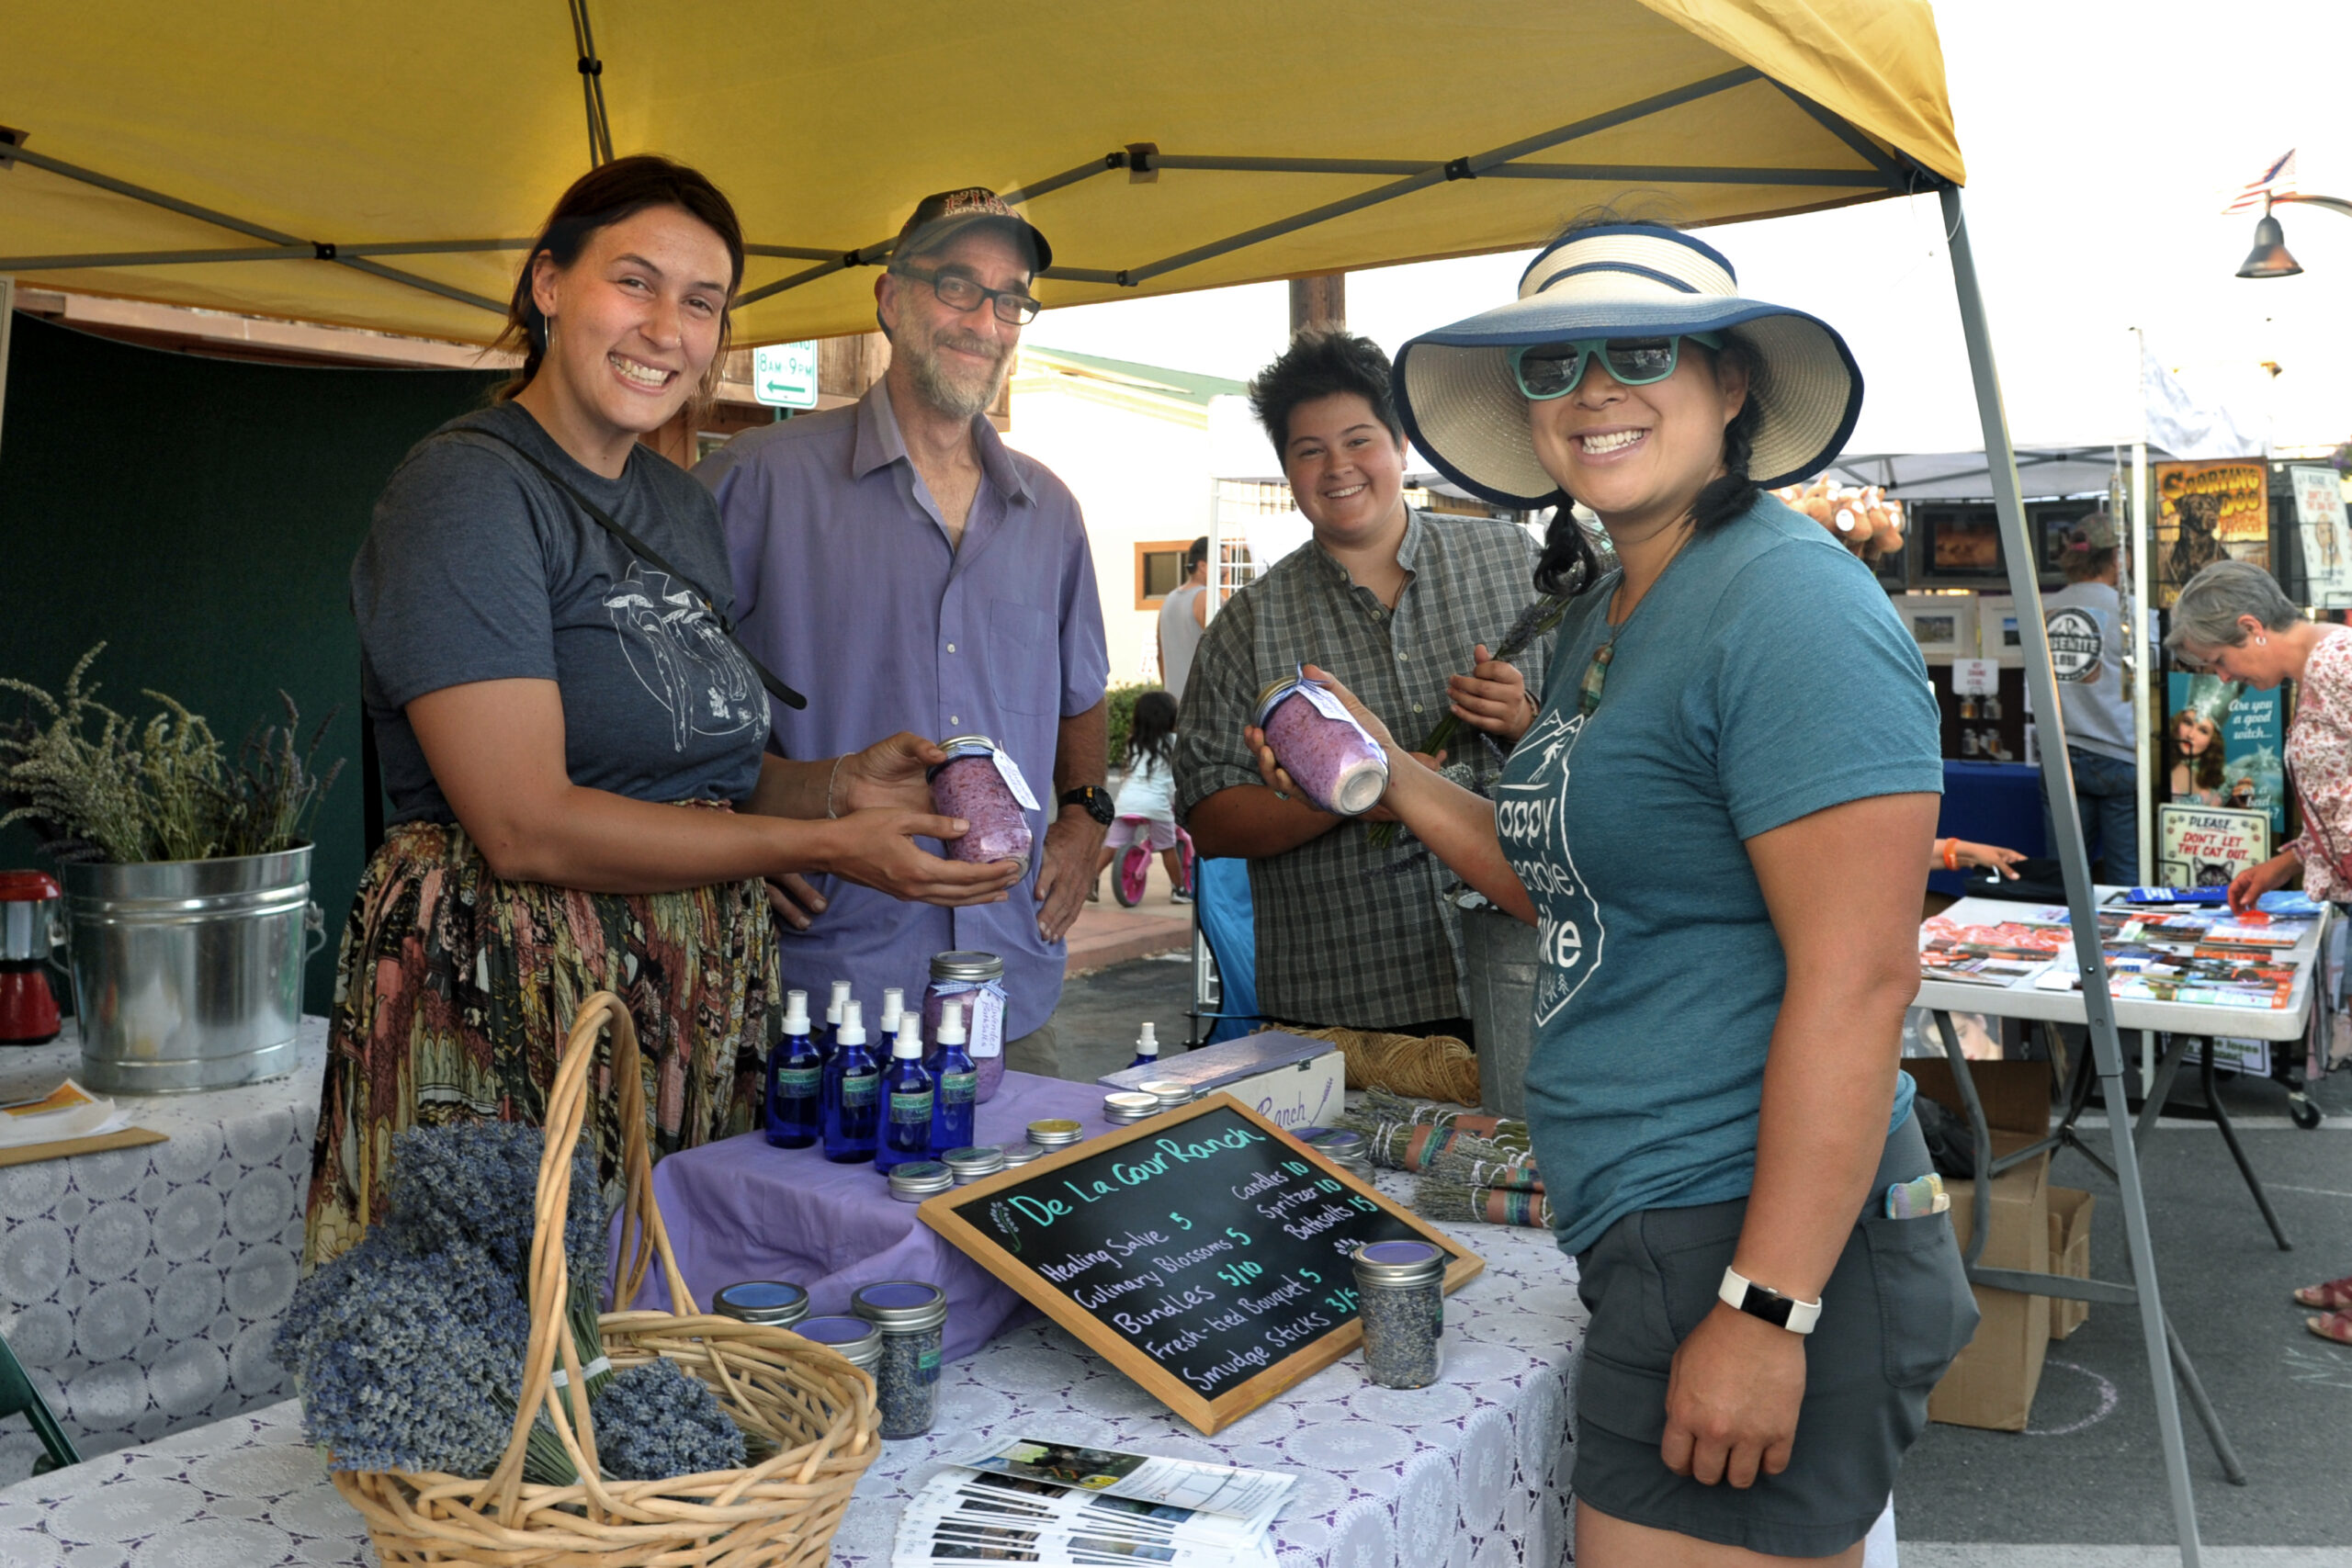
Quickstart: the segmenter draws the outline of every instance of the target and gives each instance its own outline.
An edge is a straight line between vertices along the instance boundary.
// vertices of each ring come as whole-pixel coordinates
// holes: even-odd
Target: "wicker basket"
[[[873,1380],[835,1354],[788,1331],[698,1313],[677,1267],[652,1193],[639,1051],[631,1019],[616,996],[598,992],[579,1010],[548,1100],[530,1272],[531,1328],[516,1423],[502,1464],[486,1479],[396,1472],[334,1472],[335,1486],[363,1515],[384,1564],[462,1563],[579,1568],[821,1568],[853,1489],[879,1450]],[[614,1300],[631,1301],[657,1253],[678,1313],[631,1311],[602,1314],[602,1340],[616,1370],[665,1355],[707,1384],[748,1437],[773,1443],[777,1452],[751,1468],[643,1483],[601,1480],[581,1368],[563,1310],[568,1286],[562,1241],[575,1146],[585,1114],[598,1037],[609,1026],[624,1143],[623,1277]],[[565,1487],[524,1483],[521,1472],[532,1416],[543,1409],[583,1479]],[[559,1354],[568,1381],[562,1389],[552,1379]]]

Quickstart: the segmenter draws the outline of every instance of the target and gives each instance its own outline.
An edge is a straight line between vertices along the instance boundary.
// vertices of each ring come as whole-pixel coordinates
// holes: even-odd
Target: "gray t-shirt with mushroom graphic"
[[[455,420],[412,450],[388,483],[352,570],[352,604],[360,633],[365,716],[375,726],[392,822],[454,819],[403,710],[414,698],[458,684],[518,678],[555,681],[563,704],[567,773],[573,784],[649,801],[744,800],[755,785],[769,723],[766,695],[753,669],[727,637],[693,587],[637,558],[512,447],[468,431],[492,431],[521,445],[729,610],[733,596],[719,519],[708,491],[651,450],[635,449],[620,479],[607,479],[577,464],[522,407],[504,404]]]

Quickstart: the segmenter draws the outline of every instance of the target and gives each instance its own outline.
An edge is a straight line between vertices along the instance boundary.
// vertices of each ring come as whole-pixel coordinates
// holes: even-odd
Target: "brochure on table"
[[[2290,1008],[2299,970],[2312,956],[2302,940],[2318,918],[2317,908],[2291,894],[2241,919],[2223,908],[2177,904],[2109,904],[2099,908],[2100,938],[2112,996],[2119,999],[2274,1011]],[[2066,908],[1972,899],[1922,923],[1919,947],[1922,980],[1983,987],[2079,993],[2082,986]]]

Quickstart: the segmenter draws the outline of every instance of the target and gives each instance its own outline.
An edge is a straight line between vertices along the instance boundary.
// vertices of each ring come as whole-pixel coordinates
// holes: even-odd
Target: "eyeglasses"
[[[922,272],[910,267],[894,268],[899,275],[929,283],[937,298],[953,310],[968,313],[989,301],[997,319],[1008,324],[1024,325],[1035,320],[1042,308],[1040,301],[1024,292],[987,288],[964,274],[944,271]]]
[[[1588,362],[1600,355],[1611,376],[1622,385],[1631,387],[1653,384],[1671,377],[1678,364],[1679,344],[1686,337],[1717,352],[1724,345],[1720,333],[1695,333],[1672,336],[1617,339],[1591,339],[1521,346],[1510,354],[1510,366],[1521,390],[1532,400],[1550,400],[1568,394],[1581,383]]]

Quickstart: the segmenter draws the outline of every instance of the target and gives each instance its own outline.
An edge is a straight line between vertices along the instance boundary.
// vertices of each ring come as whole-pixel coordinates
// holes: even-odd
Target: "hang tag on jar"
[[[1325,716],[1346,724],[1370,742],[1370,734],[1333,692],[1301,674],[1295,691]]]
[[[1033,811],[1040,809],[1039,802],[1027,784],[1022,772],[1008,751],[1000,746],[993,754],[994,765],[1016,800],[1024,809]]]

